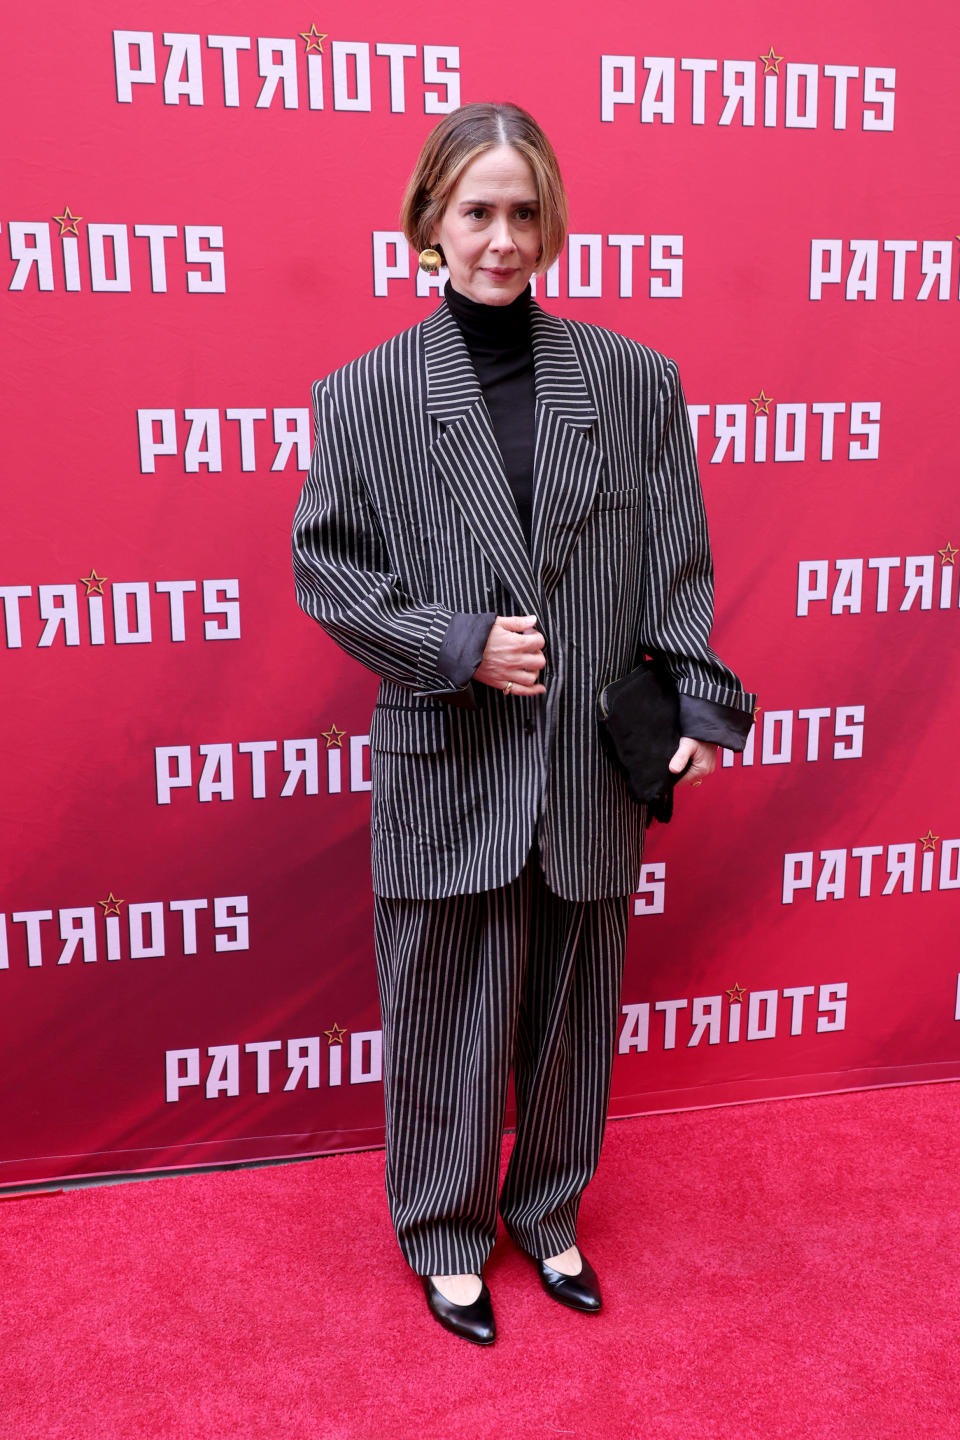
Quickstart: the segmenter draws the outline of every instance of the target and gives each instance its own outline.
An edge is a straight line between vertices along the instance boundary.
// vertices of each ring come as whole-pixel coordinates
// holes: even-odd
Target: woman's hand
[[[703,778],[712,774],[716,767],[718,746],[712,743],[699,741],[688,737],[682,737],[674,755],[669,763],[669,768],[675,775],[684,770],[688,760],[692,761],[689,770],[676,785],[699,785]]]
[[[536,616],[497,617],[490,631],[481,662],[472,678],[513,695],[531,696],[545,693],[545,686],[539,682],[539,675],[545,664],[544,650],[545,638],[536,628]]]

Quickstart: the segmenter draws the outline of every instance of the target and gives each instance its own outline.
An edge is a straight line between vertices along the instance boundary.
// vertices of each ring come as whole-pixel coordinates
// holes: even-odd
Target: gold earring
[[[435,248],[426,248],[420,252],[418,259],[419,267],[428,273],[435,274],[439,269],[443,262],[443,257]]]

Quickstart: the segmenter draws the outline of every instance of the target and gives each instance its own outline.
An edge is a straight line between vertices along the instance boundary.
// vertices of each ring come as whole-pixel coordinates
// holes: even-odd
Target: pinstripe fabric
[[[294,522],[294,567],[298,602],[344,649],[383,678],[371,727],[373,880],[379,896],[435,899],[495,889],[517,878],[536,838],[548,884],[561,897],[586,900],[623,895],[636,887],[642,852],[642,814],[598,743],[595,700],[602,686],[630,670],[645,650],[663,651],[682,695],[741,711],[747,727],[755,702],[709,647],[713,574],[695,460],[675,363],[611,331],[531,311],[537,398],[532,551],[528,552],[482,395],[458,327],[444,304],[431,317],[314,385],[317,444]],[[454,613],[536,614],[547,642],[546,696],[523,700],[474,683],[463,693],[436,669],[441,642]]]
[[[294,523],[294,570],[299,603],[346,651],[383,677],[371,725],[372,847],[378,970],[384,1026],[388,1196],[403,1253],[419,1273],[479,1273],[495,1237],[499,1140],[511,1061],[518,1100],[518,1135],[500,1202],[505,1221],[523,1249],[547,1257],[574,1243],[580,1194],[596,1167],[607,1105],[629,894],[638,880],[644,819],[598,742],[595,697],[650,649],[665,654],[683,698],[741,712],[746,730],[755,703],[711,650],[712,572],[699,483],[676,366],[661,355],[609,331],[550,317],[531,307],[536,397],[532,545],[527,548],[486,407],[460,331],[445,305],[427,319],[314,386],[317,443]],[[547,641],[544,697],[516,698],[475,683],[461,692],[437,669],[441,643],[454,614],[535,614]]]
[[[420,1274],[479,1273],[495,1240],[500,1142],[508,1077],[512,1058],[517,1102],[517,1136],[499,1204],[506,1226],[522,1249],[544,1258],[561,1252],[574,1242],[580,1198],[598,1163],[608,1098],[627,922],[627,899],[570,903],[547,889],[534,853],[518,879],[500,890],[434,901],[376,898],[377,953],[384,1035],[388,1200],[401,1249],[410,1266]]]

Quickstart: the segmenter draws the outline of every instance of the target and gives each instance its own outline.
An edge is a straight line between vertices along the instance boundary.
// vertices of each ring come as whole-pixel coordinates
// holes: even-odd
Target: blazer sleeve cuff
[[[455,613],[450,620],[440,645],[437,660],[437,672],[449,680],[459,689],[467,684],[480,664],[490,631],[496,618],[493,612],[486,614],[475,614]]]
[[[721,703],[683,694],[679,695],[679,719],[681,734],[694,739],[717,744],[736,751],[743,751],[754,722],[753,713]],[[756,699],[751,696],[744,696],[745,700]]]
[[[476,700],[469,680],[480,660],[495,615],[483,616],[464,615],[438,608],[433,613],[427,625],[420,645],[414,694],[421,698],[434,698],[469,708],[476,708]],[[482,640],[483,622],[487,622]],[[474,622],[469,625],[457,622]]]

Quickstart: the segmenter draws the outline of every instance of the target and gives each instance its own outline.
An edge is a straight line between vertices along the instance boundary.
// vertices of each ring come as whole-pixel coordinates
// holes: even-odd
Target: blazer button
[[[527,735],[533,736],[536,731],[535,723],[532,718],[526,717],[524,720],[524,729]]]

